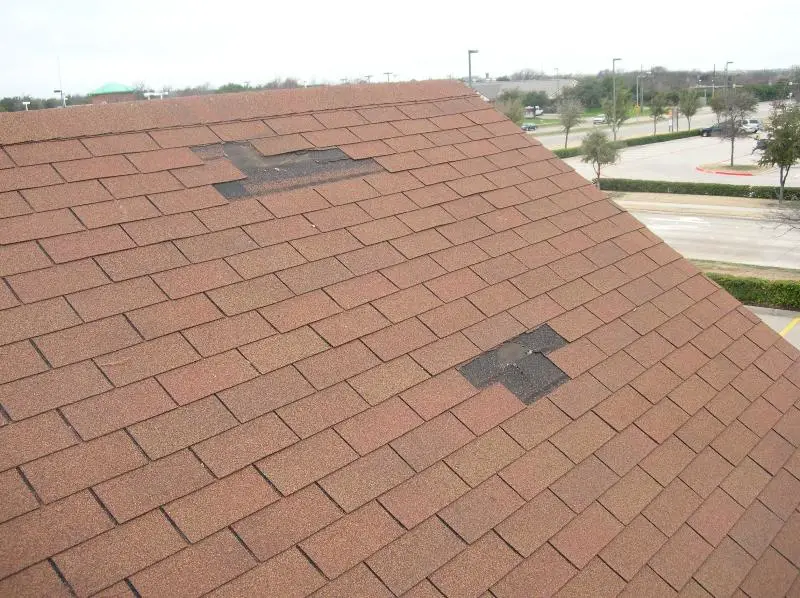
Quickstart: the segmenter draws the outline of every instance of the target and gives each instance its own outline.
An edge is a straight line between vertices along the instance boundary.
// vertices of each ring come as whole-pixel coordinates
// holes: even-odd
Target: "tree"
[[[520,99],[516,98],[512,99],[505,99],[496,102],[495,107],[498,110],[506,116],[516,124],[520,125],[523,121],[524,117],[524,108]]]
[[[695,115],[699,108],[699,99],[696,90],[691,89],[689,90],[684,90],[680,92],[678,103],[679,110],[686,116],[688,129],[691,129],[691,118]]]
[[[581,160],[585,163],[591,163],[596,175],[596,183],[599,189],[600,185],[601,168],[606,165],[616,163],[619,157],[619,145],[615,142],[610,141],[604,131],[594,129],[584,137],[581,147],[582,156]]]
[[[567,147],[569,133],[571,129],[581,123],[584,110],[583,106],[578,100],[573,99],[563,101],[558,107],[560,123],[565,134],[565,142],[564,147]]]
[[[773,106],[770,118],[765,127],[767,135],[766,146],[758,163],[763,166],[777,166],[779,170],[779,201],[783,201],[785,184],[790,169],[800,158],[800,106],[783,102],[776,102]]]
[[[731,140],[731,150],[730,165],[734,166],[734,155],[735,141],[737,137],[743,134],[742,130],[743,120],[755,110],[757,103],[757,99],[751,93],[741,89],[731,89],[725,90],[721,93],[723,109],[721,115],[724,119],[723,126],[723,135]]]
[[[627,120],[630,116],[632,106],[632,102],[630,89],[624,87],[618,86],[616,92],[616,107],[614,103],[613,95],[605,98],[602,103],[602,107],[608,123],[610,124],[614,140],[616,141],[618,131],[623,122]]]
[[[652,98],[650,104],[650,109],[653,122],[653,134],[656,135],[656,127],[657,121],[661,119],[666,112],[667,104],[667,99],[663,93],[656,93]]]
[[[713,96],[709,102],[712,112],[716,115],[717,123],[719,125],[721,117],[724,111],[725,105],[724,99],[721,92]]]

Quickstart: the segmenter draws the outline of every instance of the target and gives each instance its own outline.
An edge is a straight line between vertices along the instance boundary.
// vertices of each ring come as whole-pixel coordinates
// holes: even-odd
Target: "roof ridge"
[[[174,98],[148,102],[142,101],[69,107],[69,110],[55,109],[0,114],[0,146],[19,143],[132,132],[175,127],[276,117],[339,109],[354,109],[385,105],[398,105],[428,101],[440,101],[474,95],[462,82],[450,80],[433,80],[423,82],[401,83],[384,83],[257,91]]]

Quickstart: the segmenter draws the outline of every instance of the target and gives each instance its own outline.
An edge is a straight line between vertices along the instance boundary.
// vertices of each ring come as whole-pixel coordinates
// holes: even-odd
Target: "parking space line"
[[[782,337],[789,333],[800,321],[800,317],[795,317],[785,328],[779,332]]]

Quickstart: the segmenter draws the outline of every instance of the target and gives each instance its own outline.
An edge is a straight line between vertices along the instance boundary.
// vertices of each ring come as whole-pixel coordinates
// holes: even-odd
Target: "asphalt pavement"
[[[653,134],[653,124],[652,119],[645,117],[638,117],[627,124],[623,124],[618,131],[618,139],[627,139],[646,136]],[[552,149],[564,147],[564,135],[559,126],[549,126],[540,128],[532,134],[540,140],[544,146]],[[575,131],[570,134],[569,141],[570,147],[579,145],[586,134],[593,129],[600,129],[606,131],[611,136],[610,126],[606,125],[591,125],[591,117],[587,117],[585,121]],[[716,123],[716,117],[708,107],[702,107],[692,119],[692,128],[702,128]],[[759,104],[752,118],[764,119],[770,112],[770,104],[765,102]],[[662,120],[657,122],[656,133],[669,133],[669,120]],[[688,128],[687,119],[681,115],[678,130],[684,130]]]
[[[800,269],[800,229],[789,226],[781,218],[782,211],[775,202],[747,200],[736,198],[709,198],[702,196],[685,196],[666,194],[646,194],[626,193],[616,198],[619,205],[633,214],[686,258],[792,269]],[[714,203],[703,203],[713,199]],[[784,206],[783,210],[793,210]]]
[[[771,169],[748,176],[716,174],[697,170],[698,166],[712,164],[727,163],[730,158],[730,142],[716,137],[705,138],[698,136],[678,140],[628,148],[621,150],[619,160],[616,164],[603,167],[601,175],[607,177],[653,180],[700,182],[742,185],[776,186],[778,182],[778,169]],[[755,140],[749,137],[737,139],[734,149],[734,164],[756,164],[760,154],[753,152]],[[566,159],[566,162],[586,178],[595,178],[591,164],[582,162],[580,157]],[[792,169],[787,180],[787,186],[800,186],[800,169]]]

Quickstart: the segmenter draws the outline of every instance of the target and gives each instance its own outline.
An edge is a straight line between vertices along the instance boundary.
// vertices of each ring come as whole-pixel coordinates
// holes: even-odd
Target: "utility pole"
[[[612,130],[614,139],[616,142],[617,134],[617,123],[616,118],[617,114],[616,91],[616,85],[615,66],[617,61],[621,61],[621,58],[614,58],[612,61],[612,99],[613,105]]]
[[[478,53],[478,50],[468,50],[468,84],[471,89],[472,87],[472,77],[471,58],[472,54],[474,54]]]
[[[715,84],[716,70],[716,66],[714,63],[713,67],[712,78],[712,99],[715,95]]]
[[[391,72],[384,72],[384,73],[387,77],[387,82],[390,82],[390,77],[394,74]]]

